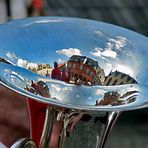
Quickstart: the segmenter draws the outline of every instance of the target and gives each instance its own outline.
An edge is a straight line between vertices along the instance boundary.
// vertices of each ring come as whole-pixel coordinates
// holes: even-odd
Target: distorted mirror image
[[[148,85],[147,72],[148,68],[146,64],[148,52],[147,51],[147,38],[136,33],[123,28],[105,23],[84,19],[64,17],[35,17],[9,22],[0,26],[0,82],[5,86],[27,97],[27,101],[29,112],[30,121],[31,139],[27,139],[28,144],[41,148],[49,147],[60,148],[68,147],[72,144],[71,148],[94,147],[104,148],[107,136],[112,126],[122,111],[132,110],[142,108],[147,106],[147,83]]]

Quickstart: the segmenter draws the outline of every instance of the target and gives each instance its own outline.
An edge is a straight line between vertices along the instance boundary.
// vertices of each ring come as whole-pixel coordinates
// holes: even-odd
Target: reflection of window
[[[93,72],[91,70],[90,75],[91,76],[93,77]]]
[[[72,61],[79,62],[83,63],[86,57],[85,56],[81,56],[73,55],[74,56],[70,57],[69,61]]]
[[[69,62],[68,67],[71,68],[72,66],[71,62],[70,64]]]
[[[42,68],[42,66],[40,64],[38,67],[38,70],[41,70]]]
[[[118,85],[123,85],[123,82],[122,82]]]
[[[118,81],[117,78],[113,83],[112,85],[116,85]]]
[[[76,68],[76,63],[75,65],[74,63],[72,68],[76,69],[74,68]]]
[[[89,74],[89,70],[90,71],[87,67],[86,72],[86,74]]]
[[[97,74],[98,75],[102,72],[98,71]]]
[[[136,84],[137,84],[137,81],[133,79],[131,83]]]
[[[78,74],[75,74],[74,77],[77,78],[78,76]]]
[[[79,69],[82,70],[83,69],[83,65],[80,65]]]
[[[77,58],[74,59],[75,62],[79,62],[79,59]]]
[[[86,64],[94,69],[96,69],[98,67],[98,63],[97,62],[93,60],[88,58],[86,62]]]
[[[80,59],[80,63],[81,61],[83,63],[85,59],[85,57],[81,57]]]
[[[85,74],[86,70],[86,67],[83,67],[83,71]]]
[[[110,83],[112,79],[111,77],[107,82],[106,85],[108,86]]]
[[[130,81],[131,79],[128,75],[126,82]]]
[[[121,80],[122,79],[127,76],[124,74],[122,74],[121,76]]]
[[[51,65],[47,64],[47,68],[50,68],[50,66]]]

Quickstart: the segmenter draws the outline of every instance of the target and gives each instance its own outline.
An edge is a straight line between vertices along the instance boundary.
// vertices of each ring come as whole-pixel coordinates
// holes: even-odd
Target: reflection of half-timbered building
[[[105,77],[104,70],[102,69],[98,66],[98,62],[92,59],[85,57],[87,56],[82,56],[74,55],[67,61],[67,66],[71,74],[71,80],[76,82],[77,81],[82,81],[82,82],[87,84],[88,83],[96,85],[99,84],[97,85],[102,85],[103,82]]]
[[[116,85],[131,84],[137,84],[137,81],[135,79],[128,75],[124,73],[117,71],[113,72],[111,72],[106,78],[104,84],[104,85],[109,86]]]

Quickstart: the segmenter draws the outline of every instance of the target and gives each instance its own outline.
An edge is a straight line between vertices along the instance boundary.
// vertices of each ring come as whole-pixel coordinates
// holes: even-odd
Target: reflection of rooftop
[[[138,82],[133,78],[127,74],[117,71],[113,72],[111,72],[106,78],[104,84],[105,85],[107,86],[116,85],[131,84],[137,84]]]
[[[78,62],[83,63],[89,66],[95,70],[96,70],[98,66],[98,62],[90,58],[87,58],[86,56],[72,55],[74,56],[70,57],[69,61]]]

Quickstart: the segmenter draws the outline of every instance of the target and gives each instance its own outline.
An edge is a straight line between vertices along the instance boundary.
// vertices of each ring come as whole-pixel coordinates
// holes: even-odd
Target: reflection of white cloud
[[[99,36],[104,36],[104,33],[100,31],[95,31],[93,32]]]
[[[55,23],[62,22],[64,20],[62,19],[56,19],[52,18],[54,19],[47,19],[35,21],[27,24],[23,25],[23,27],[29,26],[33,24],[37,24],[46,23]]]
[[[125,73],[131,76],[132,77],[134,77],[134,74],[131,68],[127,66],[119,64],[117,64],[116,70],[120,71],[121,72]]]
[[[106,50],[102,52],[101,55],[107,57],[116,58],[117,54],[115,51],[110,50]]]
[[[53,84],[51,84],[51,86],[55,91],[60,92],[61,90],[60,86]]]
[[[110,42],[106,43],[105,51],[106,50],[112,50],[114,46],[111,42]]]
[[[107,40],[107,43],[105,43],[105,48],[95,48],[93,52],[90,52],[93,56],[98,57],[103,57],[101,56],[106,57],[114,58],[114,60],[117,56],[117,51],[120,51],[120,49],[126,46],[127,39],[126,38],[121,36],[117,36],[116,38],[107,38],[108,42]],[[98,31],[97,33],[99,33]]]
[[[101,50],[103,49],[99,48],[95,48],[94,51],[95,52],[90,52],[93,56],[100,57],[101,57]]]
[[[6,54],[7,57],[12,60],[17,59],[17,56],[13,53],[8,51]]]
[[[73,55],[81,55],[81,51],[79,49],[75,48],[67,48],[69,49],[64,49],[56,51],[56,53],[65,55],[69,57],[71,57]]]
[[[18,66],[26,68],[37,69],[38,65],[35,63],[29,63],[27,60],[19,59],[18,58],[17,65]]]
[[[115,39],[109,38],[109,42],[116,48],[114,49],[120,49],[126,46],[126,43],[127,39],[126,38],[121,36],[117,36]]]
[[[18,59],[17,64],[17,66],[24,67],[26,68],[28,63],[27,61],[22,59]]]
[[[108,75],[113,69],[113,65],[110,63],[106,63],[104,67],[105,75]]]
[[[101,51],[104,49],[99,48],[95,48],[93,52],[89,52],[94,56],[99,57],[103,57],[101,56],[106,57],[116,58],[117,54],[115,51],[110,50],[106,49],[105,51]]]
[[[96,90],[96,95],[100,96],[104,96],[105,90],[99,89]]]

